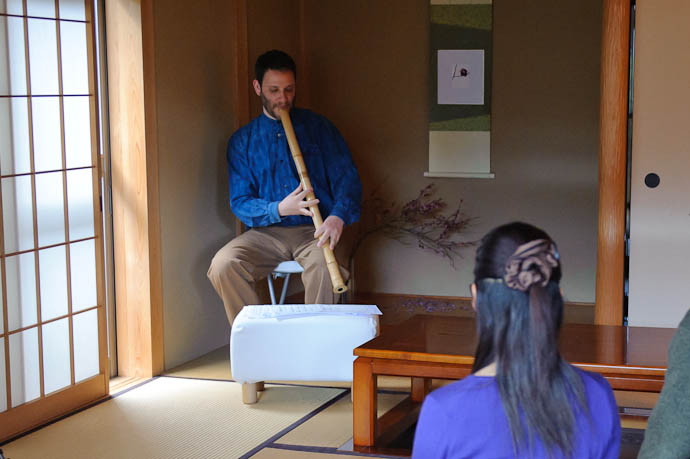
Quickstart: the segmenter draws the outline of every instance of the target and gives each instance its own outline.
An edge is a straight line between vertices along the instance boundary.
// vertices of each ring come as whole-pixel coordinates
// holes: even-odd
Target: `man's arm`
[[[281,222],[281,217],[278,210],[279,202],[266,200],[259,197],[258,186],[248,161],[247,140],[239,132],[231,137],[228,146],[227,153],[230,199],[231,210],[247,227],[262,227]]]
[[[325,127],[321,135],[329,138],[328,144],[332,147],[325,154],[324,161],[328,178],[331,188],[331,193],[334,198],[334,204],[330,214],[341,218],[346,226],[358,221],[361,212],[362,188],[359,176],[346,143],[339,131],[330,121],[325,120]]]
[[[669,457],[690,457],[690,437],[688,433],[690,429],[690,309],[681,322],[670,343],[668,354],[668,366],[662,391],[652,413],[649,418],[648,425],[638,457],[643,459]]]
[[[324,162],[328,179],[331,186],[331,193],[334,198],[333,208],[321,227],[315,233],[315,237],[320,239],[318,245],[321,246],[330,239],[330,248],[334,249],[342,233],[344,226],[351,224],[359,220],[361,208],[362,188],[357,170],[352,160],[350,152],[342,136],[334,125],[324,118],[324,125],[320,133],[323,144],[330,146],[324,156]]]
[[[281,201],[270,201],[259,197],[258,187],[249,164],[247,148],[242,148],[242,143],[234,136],[230,141],[228,147],[228,164],[230,187],[230,199],[231,207],[236,216],[249,227],[261,227],[280,222],[283,217],[293,215],[302,215],[311,217],[310,206],[319,204],[319,200],[304,200],[310,190],[302,190],[301,184]]]

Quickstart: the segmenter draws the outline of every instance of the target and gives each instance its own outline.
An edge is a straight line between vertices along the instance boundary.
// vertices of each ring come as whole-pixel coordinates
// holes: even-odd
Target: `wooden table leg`
[[[411,390],[411,399],[416,402],[423,402],[426,395],[430,392],[431,388],[431,378],[424,378],[412,377]]]
[[[353,425],[354,445],[359,446],[374,446],[377,432],[377,384],[376,375],[372,373],[372,359],[360,357],[354,361],[353,380]]]

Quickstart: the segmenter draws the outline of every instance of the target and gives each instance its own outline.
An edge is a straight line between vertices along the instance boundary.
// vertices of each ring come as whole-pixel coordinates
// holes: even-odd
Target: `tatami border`
[[[276,449],[296,451],[303,452],[307,452],[348,456],[382,458],[401,459],[401,456],[379,455],[375,455],[353,451],[346,451],[335,448],[329,447],[306,446],[300,445],[293,445],[277,443],[270,444],[263,449]]]
[[[339,388],[344,391],[337,395],[312,411],[303,417],[282,430],[240,457],[240,459],[247,459],[266,447],[272,445],[275,441],[288,433],[300,425],[312,418],[319,413],[340,400],[349,394],[351,390]],[[309,387],[316,387],[314,386],[306,386]]]
[[[297,387],[308,387],[330,389],[335,389],[347,391],[351,390],[346,387],[319,385],[305,384],[281,382],[265,381],[266,385],[292,386]],[[210,378],[204,378],[184,376],[169,375],[165,374],[160,376],[161,377],[207,381],[229,382],[241,384],[232,379]],[[377,393],[390,394],[403,394],[408,393],[411,391],[386,389],[379,389]]]

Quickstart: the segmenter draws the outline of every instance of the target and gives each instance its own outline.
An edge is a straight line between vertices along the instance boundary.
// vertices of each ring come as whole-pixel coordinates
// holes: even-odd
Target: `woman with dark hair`
[[[415,434],[413,458],[493,458],[518,457],[618,458],[620,445],[620,423],[616,405],[610,385],[601,376],[580,370],[564,361],[558,352],[557,341],[563,313],[563,301],[560,290],[561,266],[556,245],[544,231],[524,223],[511,223],[494,229],[483,238],[477,251],[472,292],[479,337],[472,374],[460,381],[448,385],[429,394],[424,401]]]

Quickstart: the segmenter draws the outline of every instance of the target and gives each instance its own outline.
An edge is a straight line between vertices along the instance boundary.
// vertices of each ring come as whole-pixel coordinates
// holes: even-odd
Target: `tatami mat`
[[[300,386],[268,385],[256,405],[244,405],[241,400],[241,385],[229,382],[160,377],[120,395],[113,399],[55,423],[3,446],[5,457],[13,459],[73,459],[78,458],[101,459],[145,459],[236,458],[260,445],[343,392],[339,389]]]
[[[227,347],[223,347],[196,360],[168,372],[169,377],[160,377],[121,394],[113,399],[71,416],[3,446],[6,459],[71,459],[75,458],[106,459],[114,458],[143,459],[237,458],[242,457],[289,459],[303,458],[310,459],[344,457],[387,457],[352,452],[352,406],[348,383],[306,382],[267,384],[256,405],[244,405],[241,400],[241,385],[231,381]],[[409,378],[393,378],[379,377],[378,407],[380,416],[404,398],[409,390]],[[621,457],[636,457],[643,430],[624,429],[628,436],[623,441]],[[441,381],[433,381],[437,387]]]
[[[229,346],[223,346],[191,361],[167,371],[164,374],[168,376],[218,380],[232,380],[229,362]]]
[[[192,378],[216,380],[232,380],[229,358],[229,346],[224,346],[194,360],[165,372],[166,376],[185,378]],[[378,376],[377,386],[381,390],[399,391],[410,392],[410,377]],[[319,381],[315,382],[303,381],[275,381],[280,383],[300,385],[311,385],[331,387],[350,388],[351,382],[339,382]],[[447,383],[447,381],[434,380],[432,386],[435,388]]]
[[[280,438],[275,442],[281,444],[338,448],[352,438],[353,409],[350,397],[343,397],[335,403],[322,411],[316,416],[303,423]],[[400,394],[378,393],[378,416],[382,415],[405,398],[408,394]]]

